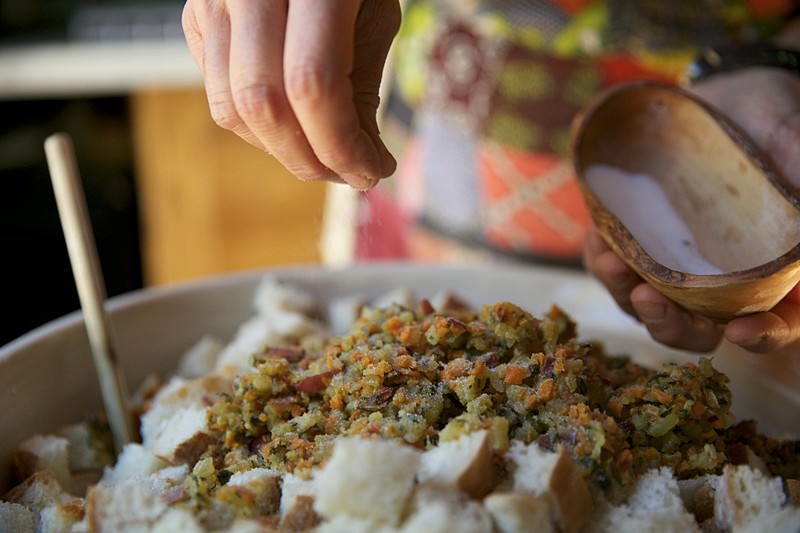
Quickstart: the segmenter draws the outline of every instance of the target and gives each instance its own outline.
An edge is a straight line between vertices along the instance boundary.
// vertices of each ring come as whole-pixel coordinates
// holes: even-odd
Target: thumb
[[[399,28],[401,17],[399,2],[395,0],[371,0],[362,2],[356,23],[353,70],[351,77],[353,88],[353,97],[361,127],[372,141],[380,159],[382,178],[391,175],[395,170],[396,162],[380,138],[377,122],[377,111],[380,100],[379,93],[385,64],[391,44]]]
[[[765,353],[780,349],[800,340],[800,285],[798,285],[779,303],[769,311],[732,320],[726,327],[724,334],[727,340],[752,352]]]
[[[354,84],[356,91],[354,96],[356,111],[359,118],[360,125],[372,142],[378,154],[381,170],[382,177],[388,177],[394,173],[396,166],[396,161],[381,139],[377,121],[377,111],[379,103],[379,98],[377,92],[361,92],[357,90],[358,86]]]

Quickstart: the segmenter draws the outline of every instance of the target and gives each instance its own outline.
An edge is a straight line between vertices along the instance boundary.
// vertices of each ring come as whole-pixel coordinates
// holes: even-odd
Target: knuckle
[[[281,122],[286,115],[287,103],[282,89],[277,85],[265,83],[256,83],[246,85],[234,91],[233,96],[236,109],[241,118],[246,122],[260,124],[275,124]]]
[[[181,25],[184,33],[194,33],[195,29],[195,23],[193,9],[191,1],[187,1],[182,10],[181,15]]]
[[[230,97],[230,92],[223,95],[209,96],[209,109],[212,118],[217,125],[228,130],[233,130],[241,125],[242,122]]]
[[[191,2],[187,2],[182,11],[181,18],[181,25],[184,37],[191,54],[202,70],[202,55],[203,39],[200,26],[193,8]]]
[[[292,66],[287,69],[285,80],[287,95],[290,101],[295,102],[312,102],[318,100],[328,94],[333,86],[333,77],[331,69],[326,67],[319,62],[309,61]]]
[[[187,0],[182,10],[181,17],[181,22],[184,32],[187,28],[199,31],[202,22],[212,22],[215,18],[212,14],[221,9],[210,0]]]

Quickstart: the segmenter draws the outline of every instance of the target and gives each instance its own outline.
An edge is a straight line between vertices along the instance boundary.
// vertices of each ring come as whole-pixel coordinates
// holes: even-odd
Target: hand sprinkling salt
[[[720,268],[708,261],[697,248],[694,236],[688,226],[672,206],[663,189],[656,179],[646,174],[632,174],[608,165],[593,165],[586,169],[585,177],[587,184],[608,210],[615,214],[652,258],[661,264],[673,270],[693,274],[719,274],[723,272]]]

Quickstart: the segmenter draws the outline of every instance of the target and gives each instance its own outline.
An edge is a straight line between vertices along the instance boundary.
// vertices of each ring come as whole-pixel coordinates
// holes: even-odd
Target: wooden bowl
[[[800,201],[797,194],[750,138],[721,113],[680,88],[649,82],[636,82],[615,88],[601,95],[578,116],[573,125],[573,155],[576,174],[594,222],[609,245],[636,272],[661,292],[686,308],[720,322],[742,315],[768,310],[781,300],[800,280]],[[653,259],[652,246],[648,250],[635,238],[637,227],[627,227],[599,198],[620,192],[600,188],[597,180],[591,187],[586,177],[593,165],[605,165],[632,174],[643,174],[656,179],[672,208],[688,228],[703,259],[719,268],[718,273],[682,271]],[[665,243],[675,248],[680,243]]]

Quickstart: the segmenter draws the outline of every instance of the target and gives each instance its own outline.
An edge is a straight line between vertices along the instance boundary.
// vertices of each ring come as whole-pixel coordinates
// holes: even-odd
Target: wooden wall
[[[139,92],[132,96],[131,109],[137,164],[145,285],[158,285],[238,270],[289,264],[318,262],[320,257],[318,247],[326,185],[319,183],[304,183],[295,179],[272,158],[214,124],[209,115],[204,92],[197,90],[156,90]]]

